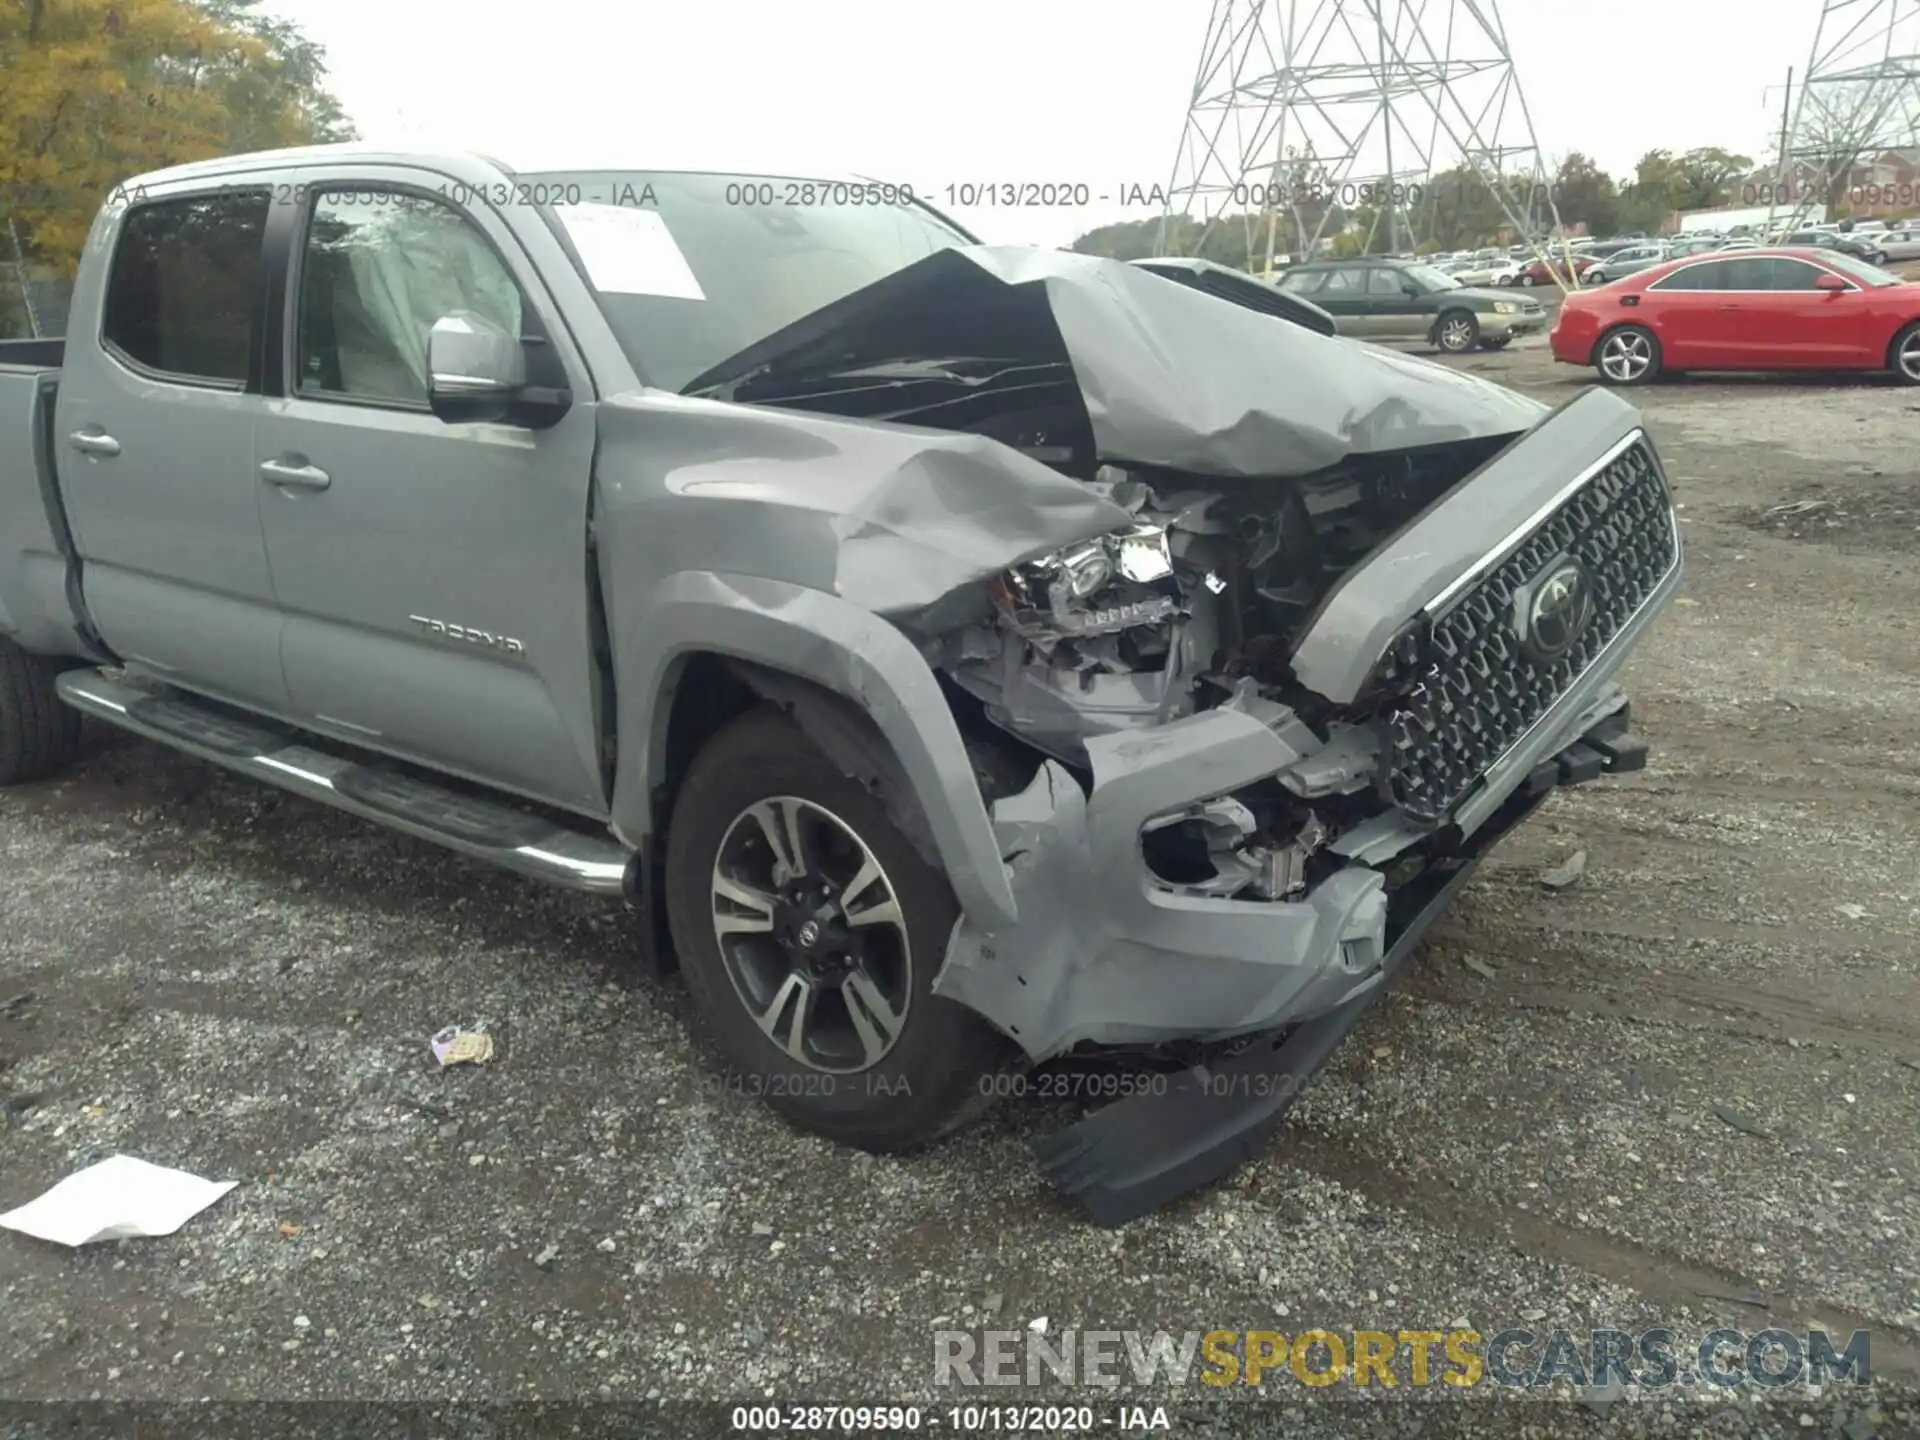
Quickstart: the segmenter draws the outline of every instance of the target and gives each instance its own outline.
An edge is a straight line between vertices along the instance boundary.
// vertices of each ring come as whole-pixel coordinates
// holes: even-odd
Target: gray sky
[[[328,48],[335,90],[367,140],[481,150],[519,168],[707,168],[790,173],[859,173],[910,185],[944,207],[948,184],[1016,181],[1086,183],[1095,196],[1169,181],[1209,12],[1207,0],[724,0],[720,4],[557,0],[497,9],[439,0],[280,0],[276,7]],[[1719,145],[1758,157],[1773,143],[1788,66],[1804,67],[1820,10],[1816,0],[1759,5],[1744,0],[1504,0],[1501,9],[1536,136],[1551,160],[1577,148],[1620,175],[1647,149]],[[1083,208],[953,210],[987,241],[1063,244],[1093,225],[1146,215],[1111,201]],[[1426,0],[1430,33],[1442,0]]]

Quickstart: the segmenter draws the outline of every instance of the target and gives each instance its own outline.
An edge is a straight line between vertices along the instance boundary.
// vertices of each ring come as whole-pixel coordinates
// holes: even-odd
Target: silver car
[[[1664,262],[1672,256],[1672,247],[1664,243],[1651,243],[1628,247],[1604,258],[1588,269],[1581,278],[1581,283],[1588,286],[1604,284]]]

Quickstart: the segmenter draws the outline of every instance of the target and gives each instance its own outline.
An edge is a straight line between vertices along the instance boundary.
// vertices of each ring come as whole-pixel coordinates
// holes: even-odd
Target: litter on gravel
[[[430,1043],[436,1061],[443,1068],[465,1063],[484,1064],[494,1059],[494,1044],[492,1036],[482,1027],[464,1029],[450,1025],[435,1035]]]
[[[152,1238],[170,1235],[237,1185],[235,1181],[218,1182],[128,1156],[115,1155],[71,1175],[36,1199],[0,1217],[0,1227],[70,1247],[123,1238]]]

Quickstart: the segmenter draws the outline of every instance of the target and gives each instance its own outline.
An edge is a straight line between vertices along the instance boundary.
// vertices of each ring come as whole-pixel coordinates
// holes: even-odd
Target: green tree
[[[16,232],[32,256],[71,272],[93,213],[112,186],[139,172],[245,150],[351,138],[343,113],[324,87],[324,56],[290,24],[259,13],[258,0],[18,0],[0,13],[0,235]]]
[[[1618,226],[1620,198],[1616,182],[1583,152],[1570,152],[1562,161],[1555,172],[1553,200],[1560,219],[1566,226],[1585,225],[1592,235],[1608,234]]]
[[[1674,208],[1684,210],[1711,208],[1730,203],[1734,187],[1752,172],[1755,163],[1750,157],[1734,153],[1720,147],[1700,147],[1686,152],[1672,161],[1670,192],[1676,203]]]

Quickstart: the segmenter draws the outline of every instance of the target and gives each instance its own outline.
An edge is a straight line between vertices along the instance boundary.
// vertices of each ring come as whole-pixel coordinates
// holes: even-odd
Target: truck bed
[[[62,365],[64,357],[64,338],[55,337],[35,339],[0,339],[0,370],[16,367],[40,369],[57,369]]]
[[[66,655],[87,654],[78,623],[76,577],[69,568],[73,549],[56,485],[53,416],[64,340],[0,340],[0,632],[33,652]]]

